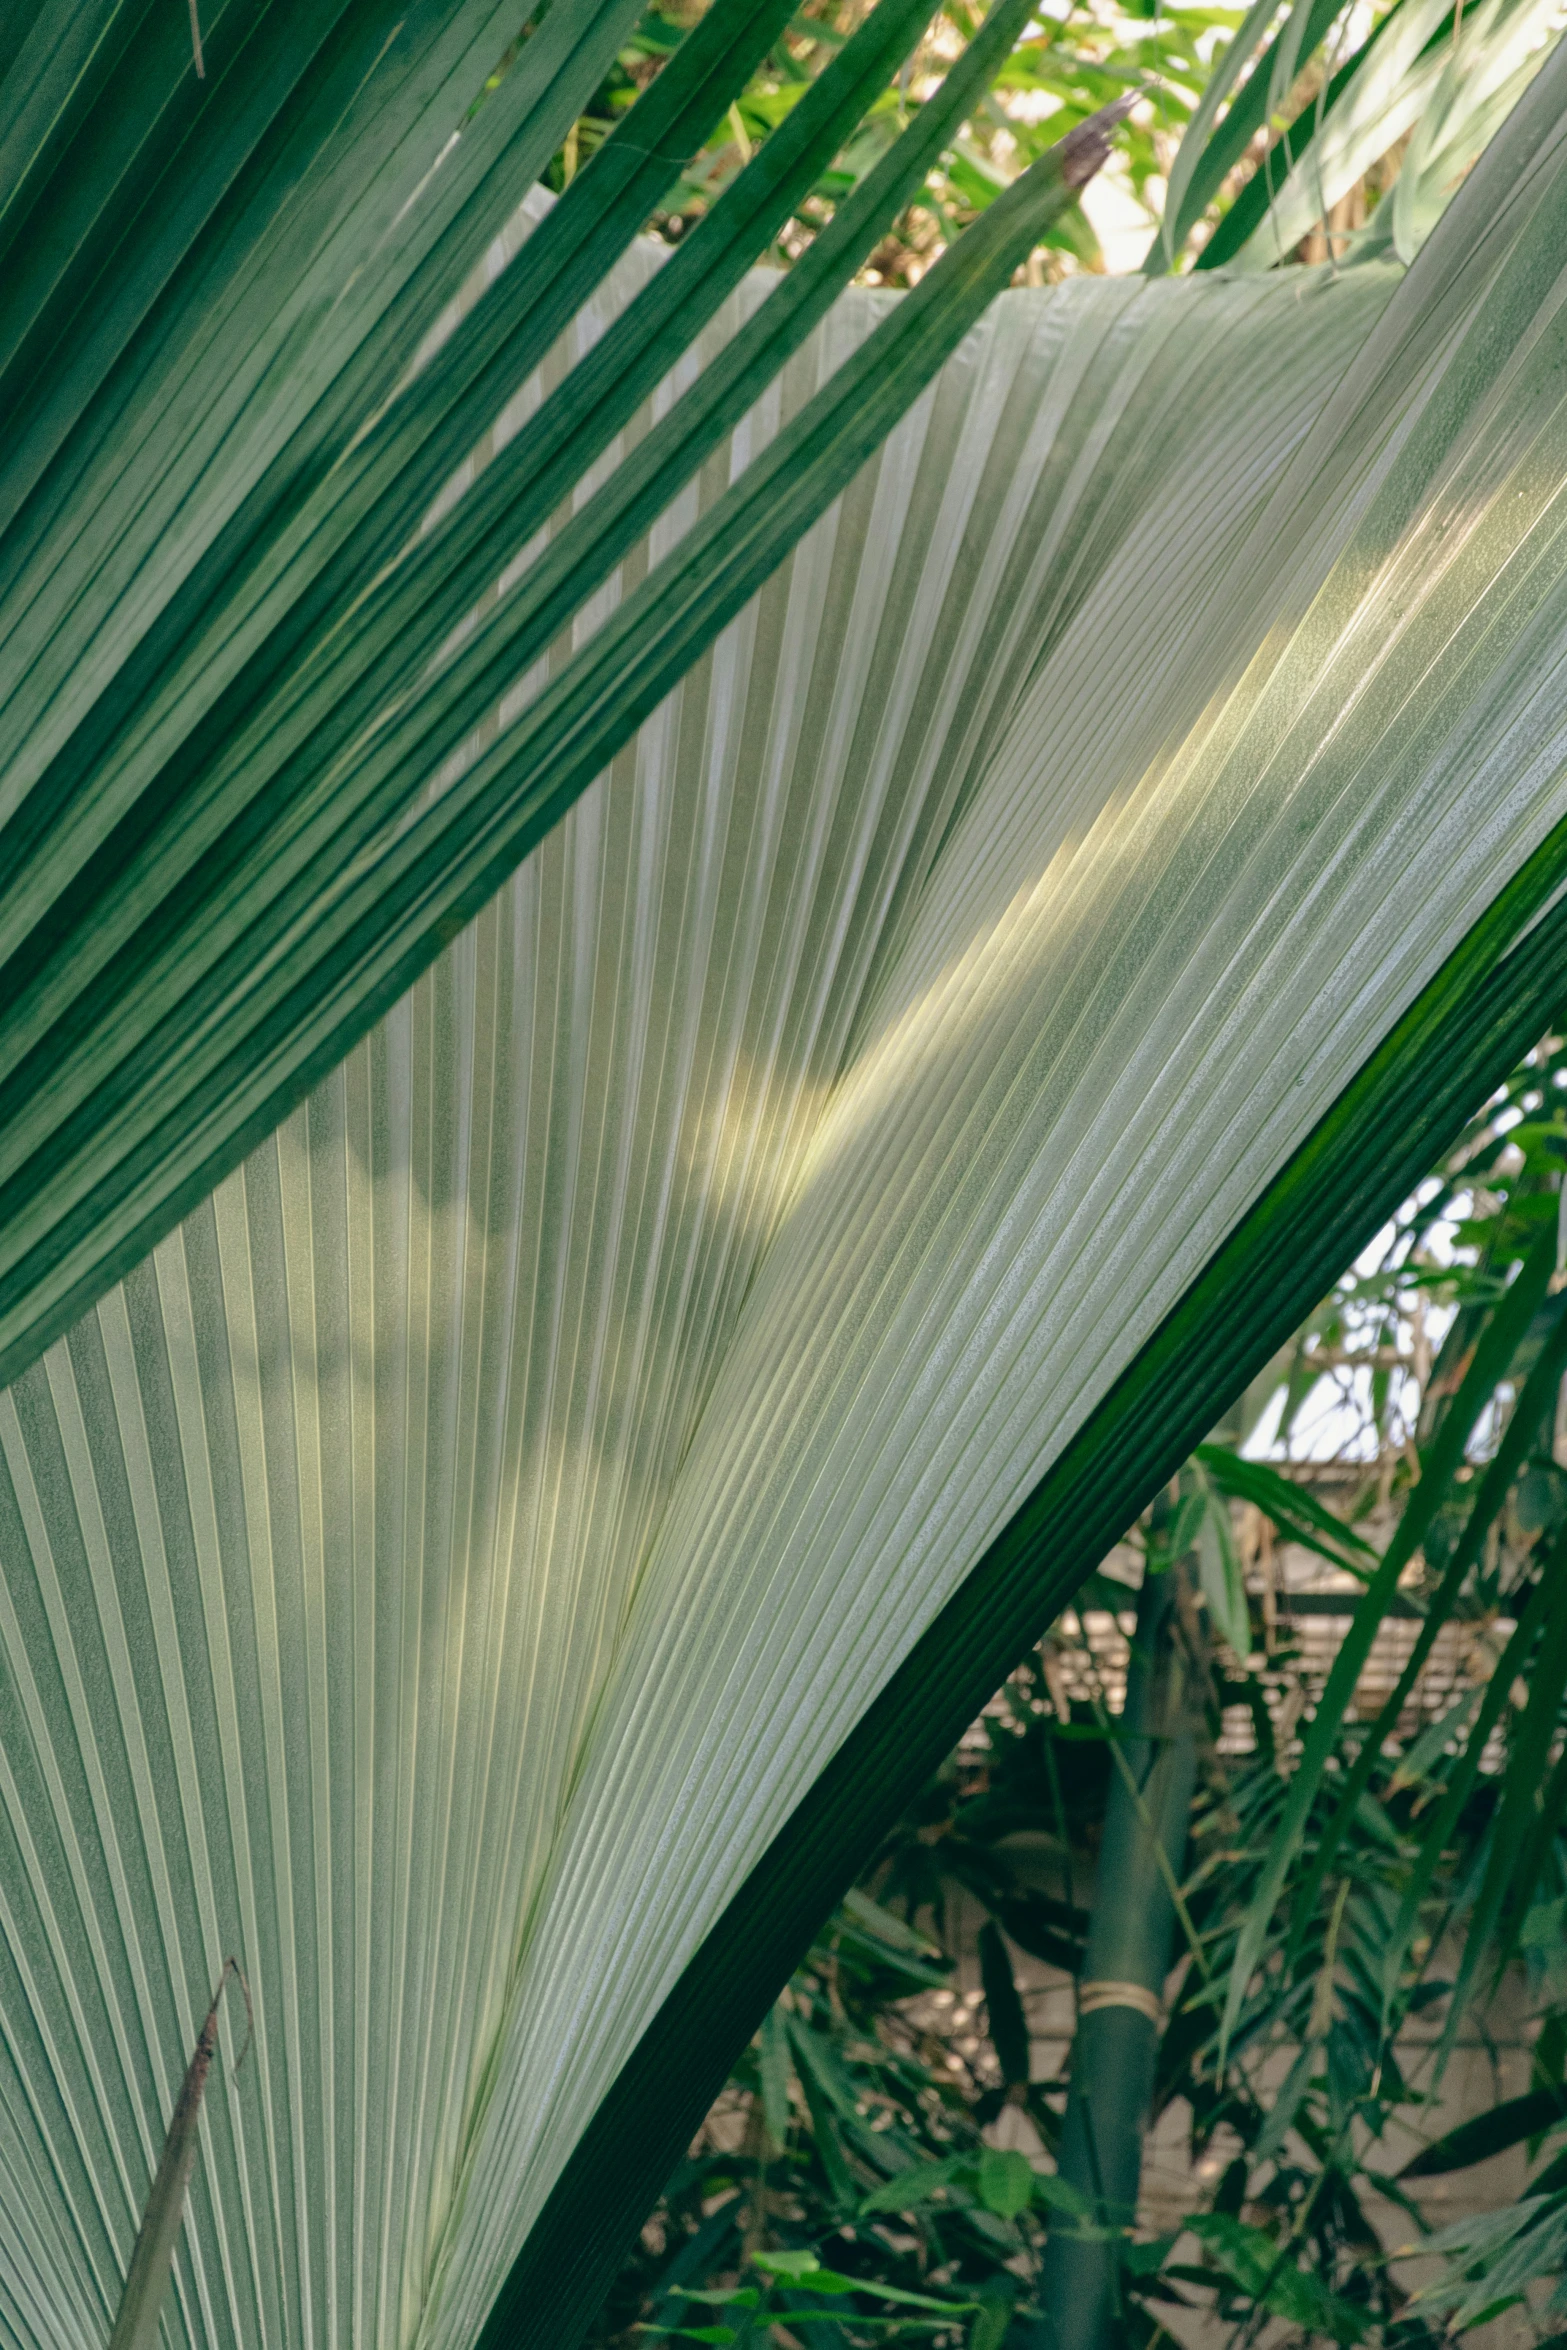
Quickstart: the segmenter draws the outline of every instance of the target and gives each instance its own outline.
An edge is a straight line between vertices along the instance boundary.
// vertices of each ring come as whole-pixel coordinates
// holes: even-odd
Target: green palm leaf
[[[452,828],[455,802],[423,826],[416,888],[442,896],[411,931],[388,866],[369,885],[369,931],[337,881],[566,625],[776,371],[909,194],[1008,46],[1026,11],[1007,0],[934,100],[821,240],[819,252],[597,505],[584,534],[503,603],[463,658],[429,677],[428,660],[484,587],[549,516],[735,284],[746,254],[767,241],[920,27],[925,0],[884,0],[720,205],[497,463],[478,495],[377,581],[494,399],[500,370],[534,365],[651,200],[648,156],[665,179],[739,71],[717,10],[448,342],[304,500],[261,486],[263,514],[187,581],[106,694],[18,800],[8,836],[15,853],[0,905],[0,952],[8,951],[0,1157],[0,1364],[12,1374],[298,1096],[453,929],[453,904],[476,884],[435,836]],[[862,367],[839,386],[835,428],[799,452],[791,498],[778,497],[780,450],[741,494],[767,526],[744,532],[746,573],[730,604],[769,570],[921,386],[1101,149],[1088,126],[1012,190],[876,345],[874,400]],[[648,642],[663,641],[653,700],[698,652],[678,564],[642,600]],[[611,689],[589,765],[573,768],[578,790],[647,707],[619,689],[623,649],[608,637],[587,664]],[[533,724],[508,745],[520,773],[546,772],[553,737]],[[311,971],[288,954],[299,920],[320,947]],[[527,846],[526,830],[491,857],[495,880]],[[750,9],[742,67],[768,29]],[[346,923],[355,972],[341,970]],[[338,928],[323,921],[336,888]]]
[[[1413,130],[1408,178],[1366,244],[1411,258],[1462,175],[1535,73],[1558,32],[1555,18],[1532,0],[1504,0],[1480,10],[1454,13],[1439,0],[1407,0],[1354,59],[1347,61],[1324,109],[1308,106],[1295,136],[1288,135],[1260,178],[1270,200],[1244,244],[1221,223],[1210,265],[1269,268],[1292,249],[1402,136]]]
[[[1317,58],[1322,86],[1267,150],[1200,249],[1197,268],[1269,269],[1283,260],[1413,127],[1392,197],[1381,202],[1368,228],[1337,238],[1337,258],[1361,259],[1394,252],[1409,261],[1475,159],[1527,87],[1558,35],[1555,17],[1531,0],[1491,0],[1480,10],[1453,9],[1448,0],[1397,0],[1357,48],[1345,54],[1345,14],[1332,0],[1315,0],[1315,6],[1290,9],[1259,56],[1251,53],[1275,12],[1253,7],[1225,52],[1190,122],[1172,167],[1165,224],[1143,266],[1152,274],[1169,267],[1255,136],[1275,119],[1299,73]]]
[[[42,1758],[101,1683],[103,1752],[82,1814],[48,1770],[11,1819],[50,1864],[2,1875],[31,1889],[12,1923],[40,2048],[12,2169],[66,2181],[68,2307],[110,2306],[171,2085],[152,2066],[177,2062],[221,1920],[257,1991],[255,2085],[210,2101],[211,2157],[193,2183],[175,2325],[250,2340],[357,2306],[367,2329],[473,2332],[523,2235],[531,2170],[489,2150],[516,2093],[510,2042],[561,1823],[698,1432],[734,1383],[739,1319],[808,1160],[834,1082],[949,836],[982,840],[986,761],[1052,644],[1089,643],[1136,586],[1157,626],[1191,630],[1199,614],[1141,562],[1137,527],[1189,542],[1219,579],[1227,553],[1387,297],[1370,275],[1303,306],[1268,289],[1098,284],[1004,298],[912,417],[622,758],[342,1072],[0,1405],[14,1615],[4,1636]],[[882,316],[884,300],[857,295],[812,337],[785,388],[791,406]],[[1254,396],[1238,440],[1216,432],[1217,389],[1242,373]],[[59,2189],[24,2202],[23,2241],[55,2244]],[[1185,391],[1172,431],[1158,431],[1169,384]],[[159,1956],[132,1959],[142,1916]]]
[[[1016,186],[904,303],[858,293],[742,348],[790,365],[715,450],[638,559],[615,549],[573,643],[530,640],[504,597],[343,764],[375,822],[342,840],[298,802],[273,933],[250,856],[191,923],[228,921],[222,989],[149,1046],[152,978],[38,1029],[9,1123],[12,1384],[0,1397],[0,2182],[0,2312],[21,2339],[106,2336],[177,2078],[222,1951],[238,1950],[256,1994],[255,2077],[210,2096],[168,2321],[174,2339],[565,2343],[686,2127],[884,1812],[1250,1372],[1527,1036],[1559,968],[1567,705],[1556,276],[1567,204],[1561,68],[1551,65],[1410,270],[1076,283],[989,299],[1097,148],[1095,132]],[[20,723],[14,816],[40,858],[67,852],[30,793],[72,774],[62,808],[100,854],[95,794],[174,773],[271,625],[352,540],[321,484],[380,484],[374,414],[437,326],[453,253],[557,103],[504,80],[422,245],[354,198],[344,314],[297,294],[338,282],[350,229],[303,278],[259,235],[198,341],[129,339],[131,398],[83,410],[18,512],[0,658]],[[482,305],[410,380],[454,416],[487,363]],[[75,903],[62,887],[15,949],[42,973]],[[239,355],[223,303],[266,282],[278,296]],[[507,662],[527,661],[503,729],[468,739]],[[698,76],[711,96],[744,47],[724,10]],[[630,251],[601,298],[622,309],[653,271]],[[743,285],[711,336],[739,338],[761,289]],[[212,501],[185,512],[192,450],[212,468]],[[90,937],[57,966],[65,1008]]]
[[[1085,814],[1075,853],[1062,854],[1059,802],[1074,747],[1048,731],[1068,704],[1065,638],[1037,672],[1035,739],[1009,772],[1004,748],[938,865],[865,1021],[852,1076],[841,1088],[747,1306],[749,1342],[732,1353],[639,1593],[642,1636],[616,1671],[616,1698],[598,1721],[519,2014],[520,2077],[563,2042],[568,1997],[579,2011],[609,2005],[608,1974],[592,1974],[595,1920],[613,1912],[615,1980],[675,1977],[674,1929],[660,1871],[649,1872],[680,1836],[701,1854],[711,1940],[691,1962],[693,1983],[733,2015],[722,1969],[747,1965],[748,1935],[775,1949],[768,1903],[790,1910],[802,1874],[820,1892],[812,1846],[827,1842],[846,1869],[864,1848],[856,1842],[878,1809],[874,1760],[901,1782],[933,1759],[913,1725],[950,1738],[955,1716],[932,1702],[934,1662],[906,1685],[899,1704],[862,1743],[856,1711],[942,1542],[939,1510],[995,1509],[1009,1481],[1008,1430],[1037,1430],[1045,1386],[1030,1390],[1029,1343],[1048,1355],[1055,1326],[1055,1377],[1075,1346],[1102,1363],[1141,1339],[1105,1273],[1107,1217],[1113,1199],[1169,1279],[1168,1234],[1193,1231],[1162,1189],[1185,1146],[1211,1167],[1208,1139],[1232,1085],[1236,1135],[1253,1133],[1264,1064],[1282,1088],[1280,1047],[1246,1034],[1264,1002],[1282,1019],[1286,989],[1244,999],[1247,1015],[1200,1032],[1190,1094],[1170,1068],[1172,976],[1193,933],[1216,939],[1210,968],[1231,978],[1243,929],[1239,900],[1223,901],[1204,813],[1249,802],[1265,830],[1238,869],[1271,891],[1297,856],[1325,859],[1319,904],[1326,942],[1376,935],[1381,956],[1418,893],[1400,893],[1385,849],[1351,848],[1400,761],[1412,756],[1423,779],[1409,853],[1444,857],[1464,828],[1446,831],[1429,788],[1443,770],[1465,795],[1476,788],[1476,745],[1498,743],[1507,727],[1477,722],[1482,701],[1521,657],[1533,673],[1522,635],[1507,643],[1481,528],[1530,481],[1553,498],[1555,476],[1538,442],[1557,393],[1542,378],[1538,408],[1507,352],[1509,316],[1532,344],[1529,247],[1553,238],[1559,150],[1546,90],[1520,119],[1516,146],[1489,170],[1474,209],[1455,209],[1421,272],[1414,272],[1256,525],[1277,561],[1283,523],[1324,554],[1324,506],[1341,499],[1347,537],[1330,554],[1323,584],[1271,605],[1275,626],[1245,681],[1149,793],[1200,775],[1188,803],[1192,864],[1183,890],[1151,858],[1152,817],[1119,856],[1126,807],[1098,829]],[[1425,1053],[1458,1055],[1457,1086],[1493,1081],[1552,1001],[1560,929],[1526,930],[1545,895],[1559,886],[1563,841],[1554,797],[1542,809],[1544,844],[1517,889],[1473,933],[1385,1064],[1373,1064],[1352,1164],[1364,1172],[1356,1206],[1338,1190],[1333,1245],[1346,1252],[1417,1173],[1421,1158],[1392,1151],[1381,1119],[1438,1067]],[[519,2100],[497,2127],[516,2162],[551,2176],[595,2097],[620,2129],[646,2108],[661,2064],[677,2075],[698,2046],[694,2013],[679,1977],[641,2050],[616,2037],[601,2073],[576,2073],[567,2102],[574,2116],[551,2147],[550,2124]],[[1035,1623],[1109,1535],[1114,1512],[1145,1498],[1204,1422],[1174,1419],[1169,1452],[1102,1471],[1116,1498],[1080,1494],[1085,1550],[1037,1593]],[[506,2305],[514,2315],[548,2286],[545,2247],[587,2225],[593,2190],[605,2191],[608,2134],[562,2173]],[[1216,1291],[1256,1352],[1229,1358],[1228,1377],[1243,1377],[1276,1344],[1312,1289],[1277,1297]],[[944,1301],[964,1278],[952,1269],[966,1247],[976,1291],[955,1330],[943,1303],[937,1370],[922,1332],[934,1312],[927,1284],[935,1274],[895,1276],[896,1255],[939,1272]],[[1029,901],[1006,895],[1020,862],[1011,851],[1037,822],[1039,888],[1055,919],[1031,927]],[[776,1793],[781,1718],[815,1745],[791,1792]],[[968,1426],[988,1427],[995,1450],[972,1485],[949,1466]],[[1451,765],[1432,737],[1398,747],[1390,730],[1408,722],[1420,680],[1422,724],[1456,725]],[[1438,365],[1499,327],[1492,372],[1459,378]],[[1019,1241],[1000,1249],[987,1198],[1014,1233],[1037,1236],[1035,1291],[1020,1270]],[[1124,721],[1099,705],[1100,727],[1076,755],[1109,763]],[[1343,889],[1393,887],[1366,925],[1346,918]],[[772,1525],[801,1566],[757,1582]],[[1302,988],[1304,1035],[1320,1036],[1323,997],[1316,978]],[[1432,578],[1423,559],[1464,518],[1457,552]],[[1130,1182],[1123,1153],[1144,1118],[1148,1157]],[[1161,1007],[1157,1020],[1130,1007],[1139,971]],[[949,1683],[971,1704],[981,1677],[952,1661]],[[960,1624],[991,1668],[981,1616],[957,1611]],[[726,1912],[721,1889],[744,1865],[755,1872]],[[737,1814],[760,1815],[753,1841],[735,1852]],[[1456,1092],[1421,1147],[1458,1124]],[[885,1580],[864,1581],[866,1549],[879,1542]],[[1032,1073],[1073,1039],[1052,1085]],[[1025,1600],[1009,1621],[1014,1642],[1030,1621]],[[1020,794],[1009,834],[1003,778]],[[1027,796],[1042,774],[1056,807]],[[1376,678],[1376,692],[1349,689],[1350,674]],[[1232,581],[1259,577],[1232,553]],[[820,1333],[844,1331],[823,1364]],[[999,1299],[982,1269],[1006,1269]]]

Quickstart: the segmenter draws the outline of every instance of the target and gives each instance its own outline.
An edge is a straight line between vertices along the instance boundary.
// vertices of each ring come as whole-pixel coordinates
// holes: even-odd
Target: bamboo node
[[[1159,1995],[1137,1982],[1102,1979],[1083,1983],[1079,1986],[1078,2009],[1080,2016],[1111,2007],[1130,2007],[1145,2015],[1159,2029],[1163,2024],[1163,2008]]]

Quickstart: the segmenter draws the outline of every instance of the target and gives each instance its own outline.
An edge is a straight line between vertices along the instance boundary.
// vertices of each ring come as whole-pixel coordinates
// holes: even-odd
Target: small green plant
[[[946,2331],[969,2314],[985,2315],[985,2305],[911,2292],[823,2267],[814,2250],[751,2252],[747,2265],[758,2281],[719,2288],[674,2287],[672,2298],[715,2311],[714,2323],[648,2324],[638,2329],[646,2335],[734,2346],[766,2339],[776,2321],[797,2328],[827,2326],[841,2341],[923,2339],[935,2331]]]

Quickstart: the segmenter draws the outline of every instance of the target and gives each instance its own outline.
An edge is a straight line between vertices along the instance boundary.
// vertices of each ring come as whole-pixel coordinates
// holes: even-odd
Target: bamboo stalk
[[[1112,1772],[1071,2060],[1071,2083],[1058,2174],[1091,2201],[1094,2216],[1088,2226],[1053,2225],[1043,2262],[1038,2350],[1108,2350],[1120,2337],[1121,2308],[1116,2236],[1135,2220],[1144,2137],[1149,2123],[1161,2029],[1161,1993],[1171,1963],[1176,1911],[1170,1888],[1182,1874],[1197,1767],[1197,1670],[1181,1620],[1179,1567],[1144,1578],[1122,1722],[1124,1769]]]

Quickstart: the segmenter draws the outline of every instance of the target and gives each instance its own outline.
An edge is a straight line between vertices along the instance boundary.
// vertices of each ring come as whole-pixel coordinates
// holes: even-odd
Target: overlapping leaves
[[[345,255],[291,273],[241,354],[215,301],[208,347],[133,335],[136,401],[93,411],[21,516],[3,656],[18,732],[9,998],[10,1364],[42,1344],[395,996],[401,1006],[294,1122],[5,1398],[9,1664],[30,1743],[13,1797],[6,2159],[26,2190],[6,2290],[88,2326],[129,2237],[137,2168],[232,1912],[256,1977],[265,2127],[214,2114],[212,2178],[178,2320],[209,2337],[357,2324],[434,2343],[468,2343],[581,2132],[702,1936],[994,1533],[1398,1025],[1433,973],[1493,978],[1558,881],[1560,564],[1551,463],[1561,142],[1549,105],[1528,111],[1385,310],[1389,282],[1101,287],[1007,305],[962,340],[1097,146],[1088,140],[1009,191],[486,749],[418,795],[531,640],[529,574],[428,672],[445,606],[412,530],[557,282],[580,290],[742,63],[753,16],[720,7],[659,85],[672,141],[608,142],[487,299],[405,380],[434,312],[436,243],[363,246],[364,308],[311,314]],[[648,336],[615,333],[489,470],[536,524],[556,432],[602,450]],[[532,139],[530,42],[456,149],[462,203]],[[703,226],[719,286],[783,187],[767,149]],[[635,752],[500,900],[495,886],[663,702]],[[483,484],[428,536],[496,567]],[[287,766],[329,706],[343,652],[341,767]],[[578,519],[607,547],[651,518],[611,483]],[[873,324],[864,304],[817,325],[811,366]],[[686,299],[699,259],[659,274],[642,325]],[[406,985],[486,897],[488,911],[409,998]],[[877,470],[860,464],[941,370]],[[430,588],[428,641],[396,598]],[[363,832],[323,810],[362,793]]]
[[[573,489],[703,327],[878,90],[929,12],[919,0],[883,0],[683,250],[489,470],[480,490],[419,538],[419,518],[452,468],[578,310],[788,12],[725,1],[703,23],[520,254],[410,379],[396,374],[432,317],[433,271],[419,273],[351,359],[328,348],[339,363],[299,418],[298,365],[272,407],[253,399],[237,443],[284,439],[253,475],[226,440],[194,529],[150,539],[144,480],[171,386],[118,403],[108,444],[35,545],[19,543],[11,597],[10,758],[0,945],[6,976],[0,1198],[5,1230],[3,1366],[13,1373],[348,1048],[600,768],[855,470],[1104,152],[1093,133],[1019,183],[764,469],[506,747],[504,761],[391,844],[368,877],[355,862],[606,579],[810,330],[1003,58],[1027,10],[1006,0],[899,143],[748,332],[601,499],[558,561],[501,604],[454,662],[426,667],[468,609]],[[522,186],[569,93],[557,62],[562,20],[550,19],[475,118]],[[81,549],[80,513],[127,504],[166,601]],[[164,373],[193,375],[191,321]],[[690,601],[692,564],[711,573],[705,602]],[[131,636],[106,674],[102,648]]]

